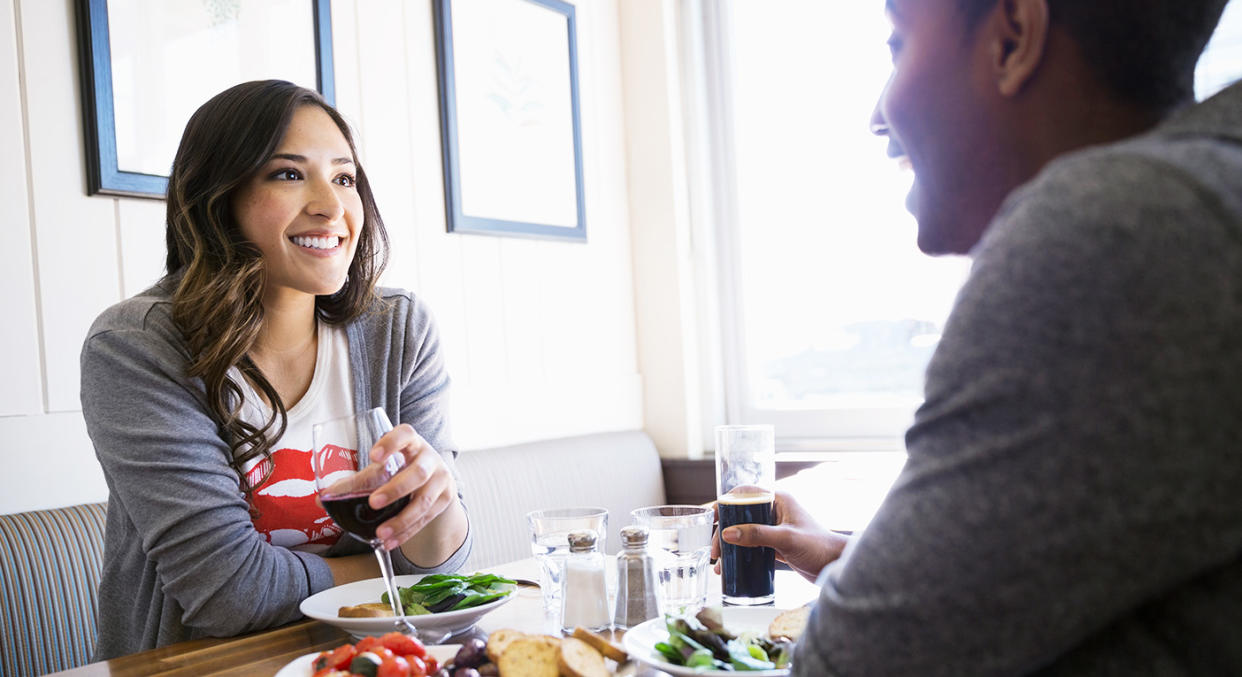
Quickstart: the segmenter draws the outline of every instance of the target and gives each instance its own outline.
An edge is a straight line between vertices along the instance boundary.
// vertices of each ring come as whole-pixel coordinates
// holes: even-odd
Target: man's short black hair
[[[1078,43],[1088,63],[1102,83],[1121,99],[1142,107],[1163,111],[1194,100],[1194,70],[1199,57],[1216,27],[1228,0],[1048,0],[1052,21],[1064,27]],[[999,0],[956,0],[971,29]]]

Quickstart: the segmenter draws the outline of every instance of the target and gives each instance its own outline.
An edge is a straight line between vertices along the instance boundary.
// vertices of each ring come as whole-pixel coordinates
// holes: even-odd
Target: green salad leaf
[[[405,615],[422,615],[469,608],[489,603],[512,594],[517,582],[495,574],[477,573],[472,575],[450,574],[435,574],[426,576],[417,583],[407,587],[397,587]],[[386,591],[381,597],[382,603],[389,603],[389,597]]]
[[[736,634],[722,627],[720,609],[708,608],[683,614],[666,614],[665,621],[669,636],[667,641],[656,643],[654,647],[664,660],[670,663],[703,670],[744,671],[763,671],[789,667],[792,654],[792,642],[772,640],[752,632]]]

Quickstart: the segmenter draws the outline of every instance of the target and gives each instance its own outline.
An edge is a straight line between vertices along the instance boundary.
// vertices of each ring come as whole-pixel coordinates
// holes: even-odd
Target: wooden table
[[[355,640],[346,633],[330,625],[318,621],[306,620],[289,625],[236,638],[193,640],[89,665],[55,674],[77,677],[178,675],[187,677],[212,674],[260,677],[273,675],[285,665],[303,655],[333,648]],[[513,628],[532,633],[559,634],[558,619],[545,616],[539,588],[518,588],[515,599],[483,617],[472,631],[446,641],[455,644],[470,636],[486,637],[487,633],[502,628]],[[815,598],[816,587],[790,571],[777,570],[776,606],[782,608],[798,606]],[[493,572],[511,577],[538,580],[538,563],[531,558],[489,568]],[[666,673],[647,669],[633,660],[619,668],[617,674],[626,677],[658,676]],[[709,587],[709,602],[720,603],[719,577],[713,574]],[[613,639],[619,639],[622,633],[616,632]]]

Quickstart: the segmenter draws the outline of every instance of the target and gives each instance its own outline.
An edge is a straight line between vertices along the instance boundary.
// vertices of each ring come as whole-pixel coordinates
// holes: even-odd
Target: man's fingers
[[[729,527],[722,532],[722,539],[726,542],[736,545],[747,547],[771,547],[779,549],[779,544],[783,542],[784,530],[780,527],[750,524]]]

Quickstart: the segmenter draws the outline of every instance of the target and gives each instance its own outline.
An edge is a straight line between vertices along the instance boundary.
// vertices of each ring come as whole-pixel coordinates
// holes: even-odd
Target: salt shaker
[[[569,633],[577,626],[596,631],[608,629],[610,624],[603,555],[596,550],[596,532],[589,530],[571,532],[568,536],[570,550],[566,560],[562,594],[562,628]]]
[[[620,533],[623,548],[617,557],[617,594],[614,621],[614,625],[619,628],[630,628],[659,615],[656,589],[654,557],[647,551],[648,531],[646,526],[634,525],[623,528]]]

